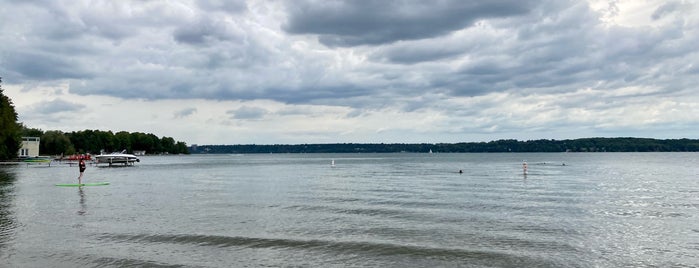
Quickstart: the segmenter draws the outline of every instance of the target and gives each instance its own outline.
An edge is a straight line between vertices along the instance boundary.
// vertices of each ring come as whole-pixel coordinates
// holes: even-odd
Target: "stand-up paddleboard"
[[[107,182],[95,182],[91,183],[85,183],[79,184],[75,183],[67,184],[56,184],[56,186],[63,187],[72,187],[91,186],[101,186],[108,185],[111,183]]]

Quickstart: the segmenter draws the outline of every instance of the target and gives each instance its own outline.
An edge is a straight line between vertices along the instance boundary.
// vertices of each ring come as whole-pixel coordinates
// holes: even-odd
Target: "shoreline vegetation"
[[[487,142],[435,143],[403,144],[405,143],[340,143],[318,144],[285,144],[263,145],[252,144],[228,145],[193,145],[189,147],[189,154],[247,154],[270,153],[403,153],[492,153],[517,152],[699,152],[699,139],[663,139],[619,137],[617,138],[586,138],[561,140],[545,139],[520,141],[512,139],[498,140]]]
[[[129,153],[133,153],[139,151],[149,154],[188,154],[186,142],[177,141],[171,137],[159,137],[154,134],[150,133],[119,131],[115,133],[111,131],[92,130],[74,131],[65,133],[61,131],[52,130],[46,131],[30,128],[24,128],[21,136],[40,137],[40,149],[41,155],[52,155],[57,156],[62,155],[85,154],[99,155],[102,152],[109,153],[125,150]]]

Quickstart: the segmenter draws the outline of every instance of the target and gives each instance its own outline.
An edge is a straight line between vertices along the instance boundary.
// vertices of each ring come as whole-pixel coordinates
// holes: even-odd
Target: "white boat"
[[[134,165],[135,162],[140,162],[140,159],[136,156],[132,154],[128,154],[124,152],[119,153],[101,154],[95,157],[98,164],[103,163],[108,163],[111,167],[111,165],[115,164]]]

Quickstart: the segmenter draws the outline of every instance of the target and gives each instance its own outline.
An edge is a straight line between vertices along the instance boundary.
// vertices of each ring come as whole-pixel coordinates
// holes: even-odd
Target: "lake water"
[[[145,157],[133,167],[88,167],[84,178],[86,182],[109,181],[112,185],[76,188],[57,187],[53,184],[76,182],[77,167],[64,165],[0,166],[0,266],[6,267],[699,267],[699,153],[627,153],[407,154],[298,154],[155,156]],[[528,161],[528,175],[522,173],[522,160]]]

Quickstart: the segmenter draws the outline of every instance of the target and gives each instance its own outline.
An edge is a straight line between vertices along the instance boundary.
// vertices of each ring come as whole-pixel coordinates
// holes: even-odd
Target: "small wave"
[[[165,264],[157,262],[145,260],[132,259],[122,258],[113,258],[103,257],[92,261],[93,267],[142,267],[165,268],[192,267],[188,265],[177,265]]]
[[[675,212],[649,211],[639,210],[624,210],[618,209],[620,210],[600,210],[599,214],[608,215],[621,217],[640,218],[690,218],[691,216],[687,214],[683,213]]]
[[[240,248],[268,249],[315,251],[335,255],[339,254],[356,255],[390,256],[403,255],[413,257],[418,257],[456,261],[479,262],[485,264],[499,266],[539,267],[552,267],[557,266],[548,260],[518,254],[501,252],[463,249],[426,247],[417,245],[403,245],[384,243],[345,241],[309,240],[274,238],[259,238],[234,236],[200,235],[183,234],[177,235],[157,235],[139,234],[135,235],[121,234],[103,234],[99,238],[113,240],[120,242],[143,244],[143,243],[174,244],[204,246],[223,248],[235,247]],[[127,262],[132,260],[117,260]]]
[[[17,224],[11,216],[4,212],[0,210],[0,246],[1,246],[6,242],[7,238],[11,239],[13,234],[17,228]]]
[[[373,216],[396,217],[404,216],[410,212],[404,210],[387,208],[374,208],[352,207],[338,207],[324,206],[302,205],[296,205],[292,206],[285,207],[285,209],[303,211],[315,211],[330,212],[334,214],[341,215],[354,215]]]

